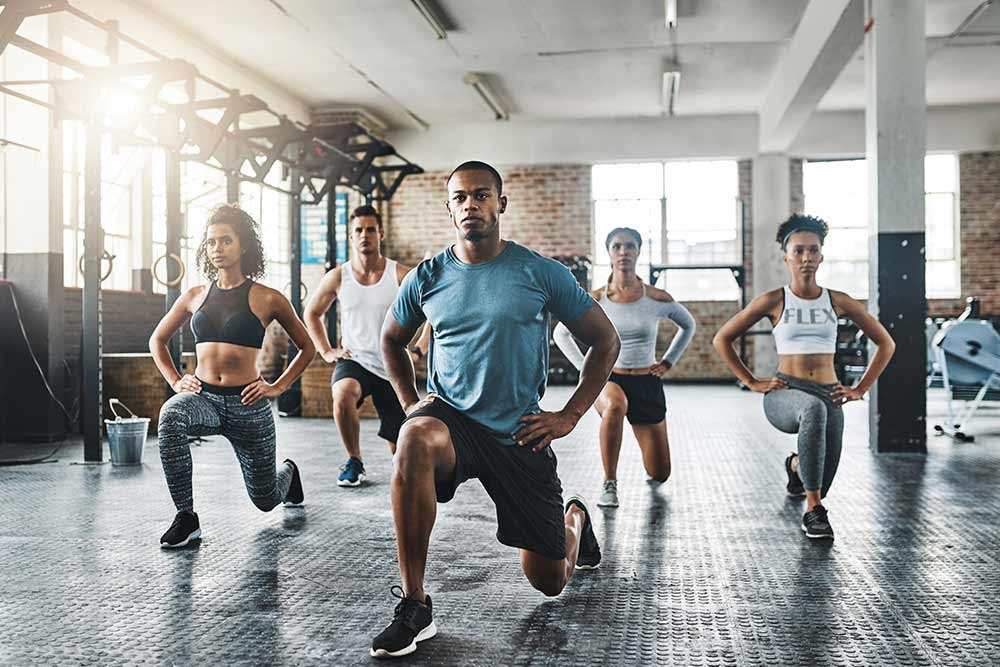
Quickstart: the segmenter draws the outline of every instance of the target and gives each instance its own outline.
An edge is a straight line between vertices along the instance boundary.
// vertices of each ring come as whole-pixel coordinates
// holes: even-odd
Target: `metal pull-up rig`
[[[166,156],[166,257],[180,257],[182,229],[180,162],[196,161],[226,172],[227,201],[238,202],[240,182],[259,183],[290,196],[290,301],[301,315],[301,204],[328,203],[328,269],[335,265],[333,213],[337,187],[357,190],[369,202],[390,200],[407,175],[423,173],[420,167],[397,154],[394,147],[356,123],[318,126],[303,124],[273,110],[261,98],[243,93],[199,72],[195,64],[167,56],[120,31],[117,21],[102,21],[62,0],[0,0],[0,53],[13,46],[75,73],[72,78],[1,81],[0,92],[53,111],[56,122],[75,120],[86,123],[83,288],[82,406],[85,460],[98,462],[102,459],[101,420],[102,391],[101,260],[106,257],[101,220],[101,148],[104,134],[111,134],[119,145],[142,145],[164,149]],[[104,32],[108,65],[94,68],[60,51],[17,34],[26,18],[63,12]],[[180,296],[181,262],[168,260],[166,309]],[[52,102],[23,92],[25,86],[52,85]],[[180,367],[181,342],[179,332],[169,343],[175,363]],[[135,62],[121,62],[122,47],[143,55]],[[276,164],[282,166],[280,185],[267,178]]]

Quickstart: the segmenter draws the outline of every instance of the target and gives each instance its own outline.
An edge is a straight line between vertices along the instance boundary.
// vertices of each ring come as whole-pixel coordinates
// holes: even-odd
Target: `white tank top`
[[[360,285],[355,278],[350,263],[341,265],[341,285],[338,296],[341,306],[340,320],[342,346],[350,350],[352,359],[374,374],[388,380],[380,355],[380,338],[383,321],[398,292],[399,285],[395,260],[386,259],[383,273],[379,281],[372,285]]]
[[[772,330],[778,355],[809,354],[832,354],[836,352],[837,332],[837,316],[828,290],[822,287],[820,297],[813,299],[804,299],[795,295],[789,287],[784,286],[784,307],[779,320]]]

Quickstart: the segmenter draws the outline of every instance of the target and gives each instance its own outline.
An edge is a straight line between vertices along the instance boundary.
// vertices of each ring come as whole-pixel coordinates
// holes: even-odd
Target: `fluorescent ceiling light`
[[[664,112],[670,115],[674,115],[674,109],[678,96],[681,73],[679,69],[665,71],[663,74],[662,87],[662,105]]]
[[[665,24],[668,29],[674,29],[677,25],[677,0],[665,0]]]
[[[411,0],[411,2],[434,32],[438,40],[447,38],[447,31],[440,18],[440,10],[434,5],[433,0]]]
[[[493,112],[496,120],[509,120],[509,111],[492,88],[483,74],[475,72],[468,72],[463,77],[463,82],[474,89],[486,105],[489,110]]]

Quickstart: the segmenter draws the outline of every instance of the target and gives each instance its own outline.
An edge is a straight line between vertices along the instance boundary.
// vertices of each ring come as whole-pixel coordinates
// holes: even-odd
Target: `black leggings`
[[[242,405],[240,393],[243,387],[215,387],[202,383],[202,393],[181,393],[169,398],[160,411],[158,432],[160,456],[170,493],[177,510],[193,511],[192,466],[189,439],[194,436],[223,435],[230,441],[240,463],[247,491],[254,505],[263,511],[271,510],[285,499],[292,477],[292,467],[285,463],[276,471],[275,459],[276,449],[274,422],[270,402],[264,398],[250,405]]]

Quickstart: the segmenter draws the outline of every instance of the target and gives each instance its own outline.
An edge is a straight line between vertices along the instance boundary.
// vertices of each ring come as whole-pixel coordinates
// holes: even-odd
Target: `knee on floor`
[[[565,588],[567,581],[565,576],[552,574],[529,576],[529,581],[533,587],[547,597],[554,597],[559,595]]]
[[[256,508],[263,512],[268,512],[275,508],[278,503],[270,496],[250,496],[252,502]]]
[[[662,483],[666,482],[669,478],[671,474],[671,469],[669,465],[657,468],[653,470],[648,470],[647,473],[653,482]]]

